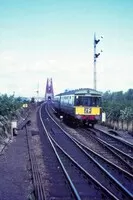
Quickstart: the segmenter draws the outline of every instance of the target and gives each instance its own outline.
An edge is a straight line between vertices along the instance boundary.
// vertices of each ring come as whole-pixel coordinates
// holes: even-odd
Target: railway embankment
[[[0,152],[2,152],[7,145],[12,142],[13,131],[12,126],[13,121],[15,121],[15,122],[17,126],[17,128],[20,128],[25,120],[26,120],[29,115],[30,111],[29,112],[29,108],[20,108],[20,109],[16,111],[15,116],[16,117],[12,119],[4,116],[0,115]],[[16,133],[17,135],[17,132]]]
[[[28,168],[29,166],[29,162],[28,149],[26,135],[25,130],[19,130],[18,133],[17,137],[14,137],[12,143],[8,144],[0,156],[0,199],[5,200],[22,200],[27,199],[28,195],[30,194],[31,188],[31,183],[30,172]]]
[[[36,152],[37,162],[39,162],[40,168],[42,169],[40,146],[38,133],[36,123],[36,110],[35,106],[33,106],[21,117],[19,119],[18,124],[19,124],[18,128],[17,135],[12,138],[14,139],[10,141],[12,142],[8,142],[4,149],[1,151],[0,156],[0,199],[5,200],[33,200],[35,199],[34,195],[33,176],[31,166],[31,162],[29,154],[29,145],[27,139],[27,134],[28,136],[30,132],[32,136],[32,147],[34,146],[35,151],[33,152]],[[25,125],[28,120],[30,120],[32,125],[31,126],[27,126],[26,130]],[[24,117],[26,118],[24,121]]]

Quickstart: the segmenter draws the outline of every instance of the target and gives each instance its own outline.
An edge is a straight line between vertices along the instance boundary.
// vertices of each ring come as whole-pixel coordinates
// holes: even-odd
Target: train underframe
[[[95,123],[96,125],[98,121],[99,120],[95,119],[95,116],[89,115],[90,116],[85,115],[81,115],[73,116],[69,114],[67,114],[61,111],[56,109],[56,113],[59,118],[66,123],[70,125],[73,125],[75,127],[94,127]]]

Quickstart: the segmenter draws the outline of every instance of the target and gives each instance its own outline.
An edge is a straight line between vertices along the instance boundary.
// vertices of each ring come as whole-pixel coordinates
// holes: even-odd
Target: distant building
[[[47,78],[46,86],[45,95],[45,100],[52,100],[54,98],[53,85],[52,78]]]

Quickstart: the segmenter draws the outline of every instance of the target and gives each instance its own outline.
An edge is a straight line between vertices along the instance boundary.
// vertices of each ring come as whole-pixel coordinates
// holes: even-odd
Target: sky
[[[97,78],[97,90],[104,92],[108,90],[115,91],[126,91],[130,88],[133,88],[133,4],[132,0],[121,1],[119,0],[92,0],[94,1],[86,0],[13,0],[0,0],[0,93],[14,94],[17,96],[28,96],[26,97],[36,96],[36,92],[39,87],[39,96],[43,97],[45,93],[46,82],[47,78],[52,77],[54,90],[55,94],[62,92],[67,89],[87,88],[85,87],[93,88],[93,73],[94,69],[93,56],[94,51],[93,47],[94,33],[96,33],[96,38],[101,40],[97,45],[97,53],[101,52],[96,64]]]

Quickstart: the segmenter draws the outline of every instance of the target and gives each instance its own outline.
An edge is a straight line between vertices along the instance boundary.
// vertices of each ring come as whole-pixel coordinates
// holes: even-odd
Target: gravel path
[[[27,144],[26,135],[25,130],[20,130],[22,131],[19,131],[17,136],[18,137],[14,138],[13,142],[8,145],[0,157],[0,200],[27,200],[31,190],[31,178],[30,171],[28,171],[28,167],[30,166],[29,159]]]

